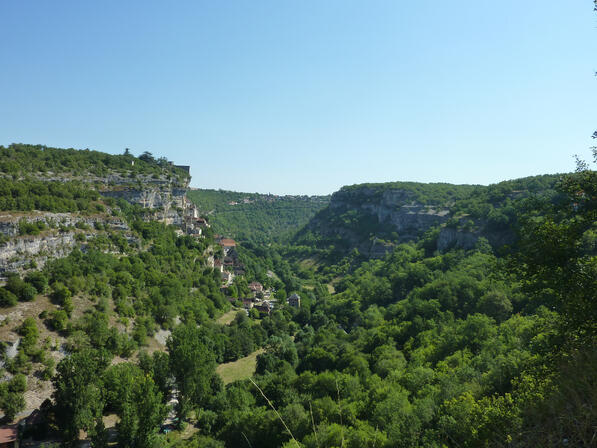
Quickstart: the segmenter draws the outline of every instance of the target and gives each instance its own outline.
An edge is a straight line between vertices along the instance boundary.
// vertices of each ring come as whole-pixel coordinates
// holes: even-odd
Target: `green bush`
[[[63,331],[67,329],[67,325],[69,320],[67,312],[64,310],[56,310],[51,313],[49,321],[49,326],[56,331]]]
[[[5,288],[0,288],[0,306],[3,307],[9,307],[13,306],[17,304],[18,300],[17,296]]]
[[[30,273],[26,276],[25,281],[30,284],[36,289],[38,293],[43,293],[48,285],[48,280],[46,275],[39,271],[35,271]]]

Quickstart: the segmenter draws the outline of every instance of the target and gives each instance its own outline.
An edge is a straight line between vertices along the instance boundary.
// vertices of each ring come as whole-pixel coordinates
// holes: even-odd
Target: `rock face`
[[[49,228],[61,226],[71,227],[83,224],[86,226],[93,227],[98,223],[104,224],[115,230],[129,230],[129,225],[121,218],[108,215],[110,214],[83,215],[72,213],[57,213],[33,211],[34,212],[21,213],[0,212],[0,235],[11,237],[19,236],[19,222],[24,221],[29,223],[44,222]]]
[[[339,212],[347,211],[355,209],[376,219],[378,224],[391,226],[392,230],[398,233],[400,240],[405,241],[415,237],[432,226],[440,224],[448,220],[450,212],[448,208],[440,206],[433,207],[419,203],[414,199],[414,195],[409,191],[397,189],[389,189],[381,193],[371,188],[363,188],[356,192],[340,190],[332,195],[330,208]]]
[[[188,205],[186,197],[186,188],[173,188],[164,185],[160,186],[150,186],[141,189],[137,188],[128,188],[108,190],[100,192],[103,196],[110,197],[117,199],[123,199],[132,204],[140,205],[144,208],[152,210],[154,214],[151,219],[163,221],[167,224],[181,225],[183,221],[183,211]]]
[[[37,211],[25,214],[4,212],[0,215],[0,236],[4,236],[6,240],[0,244],[0,278],[4,273],[23,271],[34,261],[37,268],[42,268],[49,259],[65,257],[70,253],[77,243],[75,236],[78,232],[84,238],[78,238],[83,241],[95,235],[95,228],[98,223],[112,230],[129,232],[129,226],[122,218],[103,214],[87,216],[71,213],[54,213]],[[19,235],[19,225],[21,221],[30,222],[44,222],[48,228],[37,235]]]
[[[393,250],[394,244],[415,239],[431,227],[445,223],[450,217],[449,207],[437,205],[433,206],[419,203],[411,191],[390,188],[380,192],[379,189],[363,187],[357,189],[341,190],[333,194],[328,209],[313,219],[307,228],[313,232],[329,237],[338,237],[352,248],[358,248],[361,253],[371,258],[381,258]],[[383,241],[388,239],[394,242]]]
[[[4,244],[0,249],[0,275],[5,272],[12,272],[21,270],[33,260],[41,268],[48,259],[63,257],[69,254],[75,244],[74,232],[66,232],[68,233],[55,234],[40,236],[29,236],[14,238]]]
[[[181,225],[183,221],[183,212],[189,204],[185,196],[189,186],[190,177],[182,180],[162,175],[127,175],[123,173],[111,173],[101,177],[88,173],[84,175],[74,176],[58,173],[45,173],[35,176],[37,180],[50,182],[65,181],[79,181],[87,184],[91,184],[104,196],[119,199],[123,199],[132,204],[140,205],[145,208],[150,210],[154,213],[148,215],[147,220],[159,220],[168,224]]]
[[[439,228],[435,246],[441,252],[457,247],[465,249],[473,249],[481,236],[486,238],[492,246],[497,247],[512,243],[515,238],[513,232],[509,229],[494,230],[483,220],[472,220],[467,216],[455,217],[452,209],[454,202],[446,195],[423,184],[411,185],[410,189],[387,184],[369,184],[360,186],[346,187],[332,195],[329,207],[318,214],[297,237],[300,245],[302,235],[307,235],[309,240],[323,241],[324,246],[339,248],[349,251],[355,248],[362,254],[370,258],[381,258],[393,250],[395,245],[404,242],[416,240],[431,228]],[[460,225],[462,221],[470,221],[468,226]]]
[[[83,241],[94,236],[97,224],[101,224],[101,228],[130,232],[129,227],[125,220],[111,214],[109,207],[106,212],[92,215],[84,215],[77,213],[55,213],[35,211],[29,212],[0,212],[0,277],[7,272],[25,271],[34,261],[37,268],[41,268],[49,259],[67,256],[77,244],[76,236],[79,232],[78,240]],[[170,224],[182,226],[184,222],[184,212],[188,205],[186,194],[189,179],[182,181],[162,176],[140,176],[133,178],[120,174],[111,174],[101,177],[90,175],[74,177],[58,174],[46,173],[45,176],[36,176],[37,180],[51,182],[77,180],[88,184],[99,191],[102,196],[121,199],[133,204],[139,205],[147,209],[146,220],[157,220]],[[20,235],[22,221],[29,223],[44,222],[46,229],[37,235]],[[133,242],[134,238],[128,235],[129,242]]]
[[[459,247],[465,249],[470,249],[474,248],[478,240],[481,235],[478,233],[460,231],[454,228],[448,227],[443,227],[440,231],[437,241],[437,248],[441,253],[454,247]]]

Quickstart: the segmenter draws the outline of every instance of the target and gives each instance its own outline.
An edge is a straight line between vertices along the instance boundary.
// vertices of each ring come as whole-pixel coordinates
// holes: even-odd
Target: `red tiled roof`
[[[14,425],[9,425],[0,427],[0,443],[4,443],[11,442],[17,440],[17,426],[16,424]]]
[[[223,238],[220,242],[220,243],[222,246],[231,247],[235,247],[236,245],[235,241],[233,239],[227,238]]]

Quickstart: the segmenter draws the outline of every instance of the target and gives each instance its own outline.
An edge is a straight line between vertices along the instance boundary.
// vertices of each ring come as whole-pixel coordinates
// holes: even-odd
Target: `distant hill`
[[[537,196],[556,198],[554,187],[560,175],[544,175],[507,181],[488,186],[474,185],[456,185],[441,183],[398,182],[354,185],[344,187],[332,195],[329,206],[321,210],[293,239],[294,244],[346,252],[356,248],[366,257],[381,258],[398,243],[416,240],[432,229],[436,229],[431,242],[439,251],[454,246],[471,248],[481,236],[487,238],[495,248],[512,242],[514,227],[516,223],[516,209],[524,206],[524,200]]]
[[[293,234],[306,224],[319,211],[328,205],[330,196],[283,196],[236,192],[220,190],[205,190],[201,189],[189,191],[187,195],[189,199],[195,203],[203,215],[207,216],[215,232],[241,240],[259,243],[282,242],[289,239]]]

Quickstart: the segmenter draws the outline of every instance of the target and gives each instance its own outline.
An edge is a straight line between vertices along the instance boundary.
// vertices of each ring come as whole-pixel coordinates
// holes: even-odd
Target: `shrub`
[[[25,279],[25,281],[33,286],[39,293],[43,293],[48,285],[48,280],[46,276],[41,272],[38,271],[29,273]]]
[[[33,286],[29,284],[25,284],[25,285],[21,291],[21,293],[19,297],[21,301],[30,301],[34,300],[37,293],[37,289]]]
[[[62,331],[66,330],[69,319],[66,310],[57,310],[52,312],[50,317],[49,324],[55,331]]]
[[[5,288],[0,288],[0,306],[3,307],[10,307],[16,305],[16,304],[18,300],[17,296],[12,293]]]

